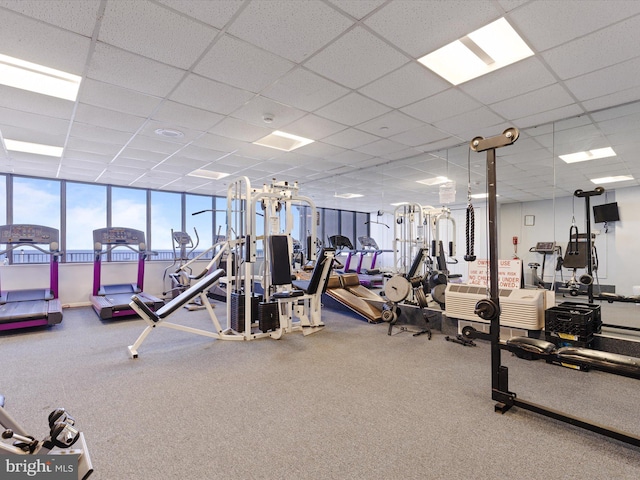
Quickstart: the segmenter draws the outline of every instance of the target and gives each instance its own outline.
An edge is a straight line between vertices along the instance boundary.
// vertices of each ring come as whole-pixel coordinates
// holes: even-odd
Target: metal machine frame
[[[620,430],[608,427],[516,397],[516,393],[509,391],[508,380],[508,367],[501,365],[501,349],[508,349],[506,344],[500,342],[500,310],[498,280],[498,251],[496,167],[496,149],[513,144],[520,134],[516,128],[509,128],[500,135],[488,138],[476,137],[470,143],[470,148],[475,152],[486,152],[487,164],[486,168],[488,183],[488,199],[490,271],[490,298],[481,300],[476,304],[476,314],[482,318],[491,322],[488,338],[491,342],[491,361],[492,399],[496,401],[495,412],[506,413],[510,408],[515,406],[621,441],[640,447],[640,437],[631,434]],[[486,338],[486,334],[480,334],[475,338]]]

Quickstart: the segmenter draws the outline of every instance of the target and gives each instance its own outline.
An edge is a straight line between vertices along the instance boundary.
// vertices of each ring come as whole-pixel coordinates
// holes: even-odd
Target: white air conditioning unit
[[[545,310],[555,305],[555,292],[541,289],[499,289],[499,300],[501,309],[499,325],[529,330],[540,330],[544,328]],[[483,320],[474,313],[476,303],[480,300],[487,298],[487,287],[461,284],[448,284],[445,293],[445,313],[447,317],[452,318],[483,322]]]

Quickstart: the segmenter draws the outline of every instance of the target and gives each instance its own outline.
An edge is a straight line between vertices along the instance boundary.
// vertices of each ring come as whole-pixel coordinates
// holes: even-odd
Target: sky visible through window
[[[145,232],[147,248],[165,254],[150,258],[167,259],[172,250],[171,230],[180,231],[184,230],[199,244],[194,255],[212,246],[214,235],[227,236],[227,198],[185,194],[184,224],[182,217],[182,195],[178,193],[150,191],[150,213],[151,239],[147,236],[147,190],[113,186],[111,190],[111,226],[131,228]],[[107,186],[72,182],[65,182],[66,204],[66,232],[65,257],[68,262],[88,262],[93,260],[93,230],[107,226]],[[35,224],[61,229],[61,181],[13,176],[13,224]],[[292,237],[306,247],[306,238],[311,228],[310,210],[306,204],[292,206],[293,224]],[[340,210],[329,210],[322,216],[323,210],[318,208],[318,217],[326,219],[325,234],[337,234],[339,227]],[[0,198],[6,198],[7,177],[0,175]],[[264,218],[259,216],[256,220],[256,235],[264,234]],[[6,209],[0,207],[0,224],[7,224]],[[278,224],[281,232],[285,229],[284,214]],[[48,258],[34,257],[29,261],[48,262]],[[353,212],[345,212],[346,218],[352,218]],[[318,235],[323,235],[319,225]],[[25,247],[26,251],[32,251],[31,247]],[[204,210],[200,215],[192,214]],[[259,206],[258,211],[264,213]]]

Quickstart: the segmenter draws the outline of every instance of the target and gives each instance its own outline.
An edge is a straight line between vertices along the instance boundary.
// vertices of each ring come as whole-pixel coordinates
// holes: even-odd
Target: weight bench
[[[206,291],[219,281],[225,274],[225,270],[217,269],[208,274],[199,281],[193,285],[162,307],[155,311],[151,310],[144,302],[141,298],[136,295],[132,296],[130,306],[148,325],[133,345],[128,347],[131,358],[138,358],[138,349],[153,328],[161,326],[189,332],[216,338],[220,338],[223,331],[217,318],[206,296]],[[181,307],[197,296],[201,296],[202,303],[207,309],[217,332],[210,332],[203,330],[167,322],[164,320]]]
[[[640,379],[640,359],[628,356],[579,347],[565,347],[557,348],[553,343],[538,339],[526,337],[514,337],[506,341],[505,348],[520,358],[531,360],[543,359],[552,363],[573,365],[585,370],[593,369],[628,377]]]

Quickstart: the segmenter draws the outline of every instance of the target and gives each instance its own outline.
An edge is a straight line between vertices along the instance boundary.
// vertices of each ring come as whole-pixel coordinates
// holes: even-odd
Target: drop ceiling
[[[640,7],[635,0],[486,1],[450,0],[154,0],[0,0],[0,53],[79,75],[83,78],[76,103],[0,85],[0,131],[5,138],[65,147],[62,159],[0,150],[0,172],[210,195],[225,195],[229,180],[246,175],[255,187],[276,180],[300,183],[300,191],[321,206],[374,212],[401,201],[438,205],[438,187],[420,184],[415,181],[443,175],[457,182],[457,201],[465,203],[469,183],[473,194],[485,191],[485,156],[469,152],[468,143],[473,137],[498,135],[512,125],[522,132],[515,145],[498,150],[498,190],[501,202],[523,202],[569,195],[577,188],[590,189],[593,176],[631,175],[640,180],[639,131],[640,121]],[[417,62],[418,58],[504,16],[534,52],[532,57],[455,87]],[[315,142],[289,153],[251,143],[276,130],[310,138]],[[612,146],[618,156],[604,160],[567,165],[557,159],[560,154]],[[227,173],[231,176],[217,181],[187,175],[197,169]],[[172,138],[156,135],[156,129],[181,131],[184,136]],[[638,179],[618,184],[615,188],[638,186]],[[363,195],[350,200],[333,196],[346,193]]]

